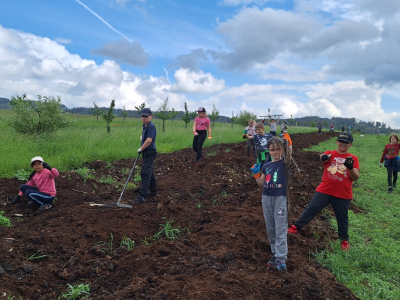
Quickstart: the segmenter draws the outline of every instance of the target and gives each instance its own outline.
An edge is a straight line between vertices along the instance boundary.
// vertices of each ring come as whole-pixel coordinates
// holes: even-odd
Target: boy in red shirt
[[[352,186],[353,182],[359,179],[359,170],[360,168],[358,158],[354,155],[348,153],[348,149],[352,146],[353,141],[353,137],[350,133],[344,132],[339,134],[337,141],[337,149],[332,151],[327,151],[321,154],[320,158],[324,165],[324,171],[322,181],[318,187],[309,204],[298,220],[288,229],[288,233],[297,233],[306,225],[324,208],[331,204],[337,220],[338,230],[339,237],[341,241],[341,249],[345,251],[349,250],[348,221],[348,212],[353,195],[352,192]]]
[[[44,161],[42,157],[37,156],[31,159],[31,166],[34,170],[30,175],[27,183],[20,186],[20,191],[18,195],[12,200],[12,205],[20,201],[21,196],[25,195],[30,201],[28,204],[30,205],[36,202],[36,203],[40,205],[39,210],[46,210],[52,207],[51,202],[52,204],[56,195],[55,180],[59,175],[59,173],[57,169],[51,167],[46,163]]]
[[[387,180],[388,184],[388,192],[390,195],[393,191],[393,189],[396,185],[398,172],[399,172],[399,151],[400,149],[399,138],[397,134],[392,134],[389,139],[390,144],[386,145],[384,150],[380,161],[379,166],[382,167],[382,162],[385,161],[384,165],[387,169],[388,176]],[[393,181],[391,180],[393,175]]]

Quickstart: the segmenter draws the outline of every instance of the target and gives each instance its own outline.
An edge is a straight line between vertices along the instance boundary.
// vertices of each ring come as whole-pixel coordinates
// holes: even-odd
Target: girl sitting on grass
[[[397,134],[392,134],[389,139],[390,144],[387,144],[384,149],[379,165],[381,168],[383,161],[385,161],[384,165],[387,169],[387,173],[388,191],[390,194],[393,192],[393,188],[396,187],[397,177],[399,169],[399,148],[400,150],[399,138]],[[392,180],[393,177],[393,182]]]
[[[50,167],[47,163],[45,163],[42,157],[37,156],[31,159],[31,166],[34,170],[30,175],[27,183],[20,186],[20,191],[18,195],[12,200],[12,205],[20,201],[21,196],[25,195],[30,201],[27,205],[32,205],[34,202],[40,205],[39,210],[46,210],[52,207],[51,202],[52,204],[56,195],[55,180],[59,175],[58,170]]]
[[[263,187],[262,200],[263,211],[269,240],[271,246],[272,258],[267,262],[268,268],[280,271],[287,271],[286,262],[288,249],[287,242],[288,210],[288,202],[287,198],[288,194],[289,166],[291,159],[291,152],[286,141],[278,138],[271,138],[267,144],[272,161],[265,163],[262,167],[260,177],[256,177],[256,181],[259,187]]]

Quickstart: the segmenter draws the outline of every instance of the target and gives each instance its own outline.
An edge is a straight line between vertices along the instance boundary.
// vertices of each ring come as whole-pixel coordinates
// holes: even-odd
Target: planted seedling
[[[116,180],[110,175],[106,176],[103,175],[98,181],[101,183],[109,184],[112,185],[116,184]]]
[[[101,252],[102,252],[107,255],[112,255],[113,251],[113,235],[111,232],[110,237],[110,238],[108,242],[100,241],[95,243],[101,247]]]
[[[82,168],[78,168],[78,169],[74,171],[83,178],[85,184],[88,179],[93,179],[95,178],[93,174],[92,173],[93,170],[91,170],[85,167]]]
[[[73,285],[67,284],[68,285],[68,289],[67,293],[61,295],[58,299],[76,300],[79,299],[85,299],[90,297],[90,289],[89,284],[82,284],[71,286]]]
[[[168,221],[164,224],[158,224],[163,228],[159,232],[155,234],[154,239],[158,239],[162,234],[164,236],[168,239],[173,240],[181,234],[181,229],[180,231],[179,227],[173,227],[172,224],[175,221]]]
[[[26,261],[27,260],[39,259],[47,257],[52,257],[48,255],[36,255],[41,252],[42,252],[42,249],[38,250],[37,252],[30,256],[27,255],[26,257]]]
[[[4,212],[5,211],[0,211],[0,226],[4,226],[9,227],[11,226],[11,222],[7,217],[3,216]]]
[[[127,248],[128,250],[132,250],[134,248],[135,244],[134,240],[132,240],[125,235],[126,236],[123,236],[122,240],[120,245],[123,247]]]
[[[200,200],[199,199],[196,205],[197,208],[201,210],[203,209],[203,205],[202,205]]]

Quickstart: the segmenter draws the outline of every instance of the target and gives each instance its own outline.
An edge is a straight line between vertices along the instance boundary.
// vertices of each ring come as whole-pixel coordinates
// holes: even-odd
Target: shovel
[[[118,203],[95,204],[97,203],[88,204],[91,206],[110,207],[115,208],[120,207],[124,208],[128,208],[132,209],[132,205],[131,205],[120,203],[124,192],[134,170],[137,163],[137,161],[140,155],[140,153],[139,153],[135,161],[128,178],[123,189],[117,202]]]

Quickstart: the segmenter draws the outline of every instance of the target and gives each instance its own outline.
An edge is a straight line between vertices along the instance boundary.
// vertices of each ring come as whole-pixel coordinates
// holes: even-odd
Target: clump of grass
[[[168,221],[164,224],[159,224],[162,228],[159,232],[154,235],[152,239],[157,239],[161,236],[163,236],[170,240],[174,240],[176,237],[180,236],[182,231],[181,231],[179,227],[173,227],[172,223],[175,221]]]
[[[95,243],[98,244],[101,248],[101,252],[102,252],[107,255],[112,255],[113,251],[113,235],[111,232],[110,237],[110,238],[108,242],[100,241]]]
[[[210,151],[206,156],[208,157],[217,155],[217,150],[212,150],[214,151]]]
[[[64,294],[61,295],[58,299],[58,300],[62,299],[73,300],[82,299],[86,299],[90,297],[90,288],[89,284],[82,284],[71,286],[73,285],[67,284],[68,286],[68,291]]]
[[[123,247],[127,248],[128,250],[132,250],[134,248],[135,244],[134,240],[132,240],[125,235],[126,236],[123,236],[122,240],[120,245]]]
[[[104,175],[98,180],[101,184],[102,183],[113,185],[117,182],[116,181],[111,175],[106,176]]]
[[[0,211],[0,226],[10,227],[11,226],[11,222],[8,218],[3,215],[4,213],[4,211]]]
[[[23,169],[19,169],[21,170],[17,170],[16,175],[15,173],[15,177],[19,180],[23,181],[27,181],[29,176],[31,172],[28,171]]]
[[[88,179],[93,179],[95,178],[92,172],[94,171],[84,167],[82,168],[78,168],[78,169],[74,171],[83,178],[85,185]]]
[[[30,256],[27,255],[26,258],[26,260],[41,259],[41,258],[50,257],[49,255],[36,255],[41,252],[43,251],[41,249],[37,251],[32,255]]]

